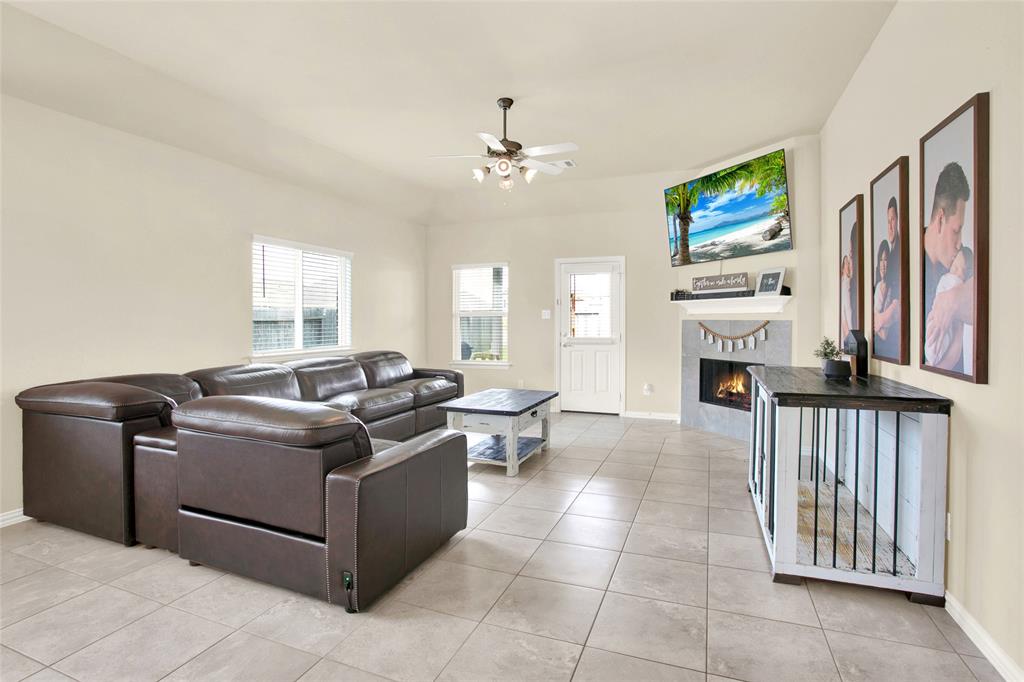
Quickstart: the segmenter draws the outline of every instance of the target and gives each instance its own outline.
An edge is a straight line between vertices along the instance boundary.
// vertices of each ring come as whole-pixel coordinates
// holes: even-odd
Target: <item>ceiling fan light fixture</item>
[[[555,161],[545,161],[535,158],[576,151],[579,147],[573,143],[566,142],[554,144],[525,147],[519,142],[508,138],[507,115],[514,101],[510,98],[503,97],[496,100],[502,116],[501,138],[492,133],[478,132],[477,136],[487,147],[484,154],[464,154],[437,156],[431,158],[485,159],[485,165],[471,170],[471,177],[481,185],[490,174],[498,175],[498,188],[504,191],[510,191],[514,184],[514,176],[518,169],[518,175],[529,185],[539,173],[558,176],[567,168],[573,168],[577,165],[571,159],[563,159]]]
[[[506,157],[500,157],[494,165],[494,171],[499,175],[506,178],[511,174],[513,167],[511,160]]]

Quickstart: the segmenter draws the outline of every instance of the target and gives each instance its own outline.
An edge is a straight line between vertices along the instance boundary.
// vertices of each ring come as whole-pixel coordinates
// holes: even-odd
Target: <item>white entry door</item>
[[[623,289],[624,266],[623,259],[558,260],[558,336],[560,405],[562,410],[617,414],[622,410]]]

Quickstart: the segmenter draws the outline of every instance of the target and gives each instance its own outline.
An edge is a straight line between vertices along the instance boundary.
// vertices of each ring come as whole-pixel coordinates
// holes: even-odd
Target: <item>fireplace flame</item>
[[[746,393],[746,391],[742,375],[734,374],[731,378],[720,383],[716,393],[716,398],[725,398],[731,395],[741,395]]]

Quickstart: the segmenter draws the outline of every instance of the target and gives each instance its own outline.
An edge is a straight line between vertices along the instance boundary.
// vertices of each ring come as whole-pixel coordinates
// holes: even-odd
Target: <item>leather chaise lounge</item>
[[[466,525],[466,443],[463,434],[436,428],[445,422],[436,404],[463,394],[461,372],[412,368],[403,354],[375,351],[346,357],[205,369],[183,374],[134,375],[49,385],[26,390],[16,397],[23,411],[25,515],[128,544],[138,542],[177,551],[183,558],[266,581],[358,610],[380,595]]]

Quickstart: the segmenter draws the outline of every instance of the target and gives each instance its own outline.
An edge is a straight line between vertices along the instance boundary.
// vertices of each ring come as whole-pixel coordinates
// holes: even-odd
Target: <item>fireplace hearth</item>
[[[749,412],[751,408],[751,380],[746,367],[761,364],[708,358],[700,358],[699,383],[700,389],[699,398],[701,402]]]

